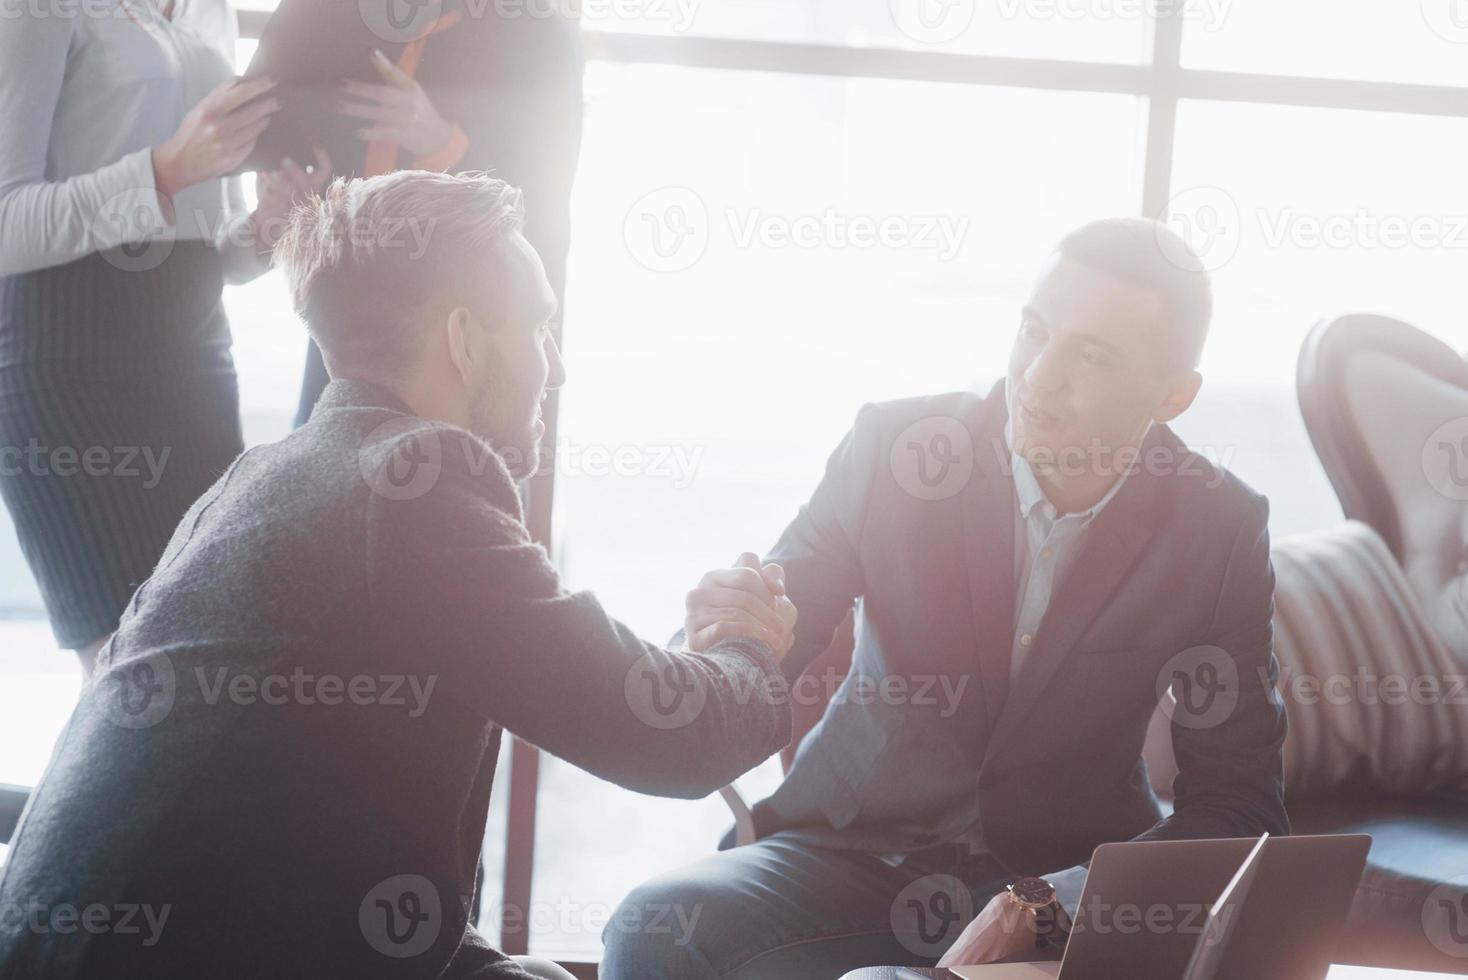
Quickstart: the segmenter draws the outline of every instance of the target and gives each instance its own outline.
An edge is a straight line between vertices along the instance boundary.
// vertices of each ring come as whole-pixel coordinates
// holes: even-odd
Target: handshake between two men
[[[778,664],[792,647],[798,611],[786,593],[783,567],[776,563],[762,564],[756,554],[744,552],[730,568],[713,570],[704,575],[697,587],[687,593],[684,641],[688,649],[700,653],[725,640],[741,636],[757,640],[769,647]]]

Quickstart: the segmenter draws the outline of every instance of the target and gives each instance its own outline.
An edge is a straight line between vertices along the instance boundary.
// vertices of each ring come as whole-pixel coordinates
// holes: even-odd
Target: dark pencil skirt
[[[119,253],[97,253],[66,265],[0,278],[0,492],[14,522],[22,550],[39,585],[58,644],[76,649],[113,631],[133,592],[151,573],[181,517],[243,449],[228,321],[222,305],[223,277],[219,254],[206,243],[178,242],[156,268]]]

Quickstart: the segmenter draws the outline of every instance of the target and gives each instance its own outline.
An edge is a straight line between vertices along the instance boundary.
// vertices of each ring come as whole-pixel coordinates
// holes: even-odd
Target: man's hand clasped
[[[690,650],[700,653],[729,638],[743,636],[760,640],[770,648],[778,661],[783,659],[793,644],[797,610],[786,594],[784,569],[776,563],[762,564],[756,554],[745,552],[730,568],[713,570],[704,575],[697,587],[686,595],[685,640]]]

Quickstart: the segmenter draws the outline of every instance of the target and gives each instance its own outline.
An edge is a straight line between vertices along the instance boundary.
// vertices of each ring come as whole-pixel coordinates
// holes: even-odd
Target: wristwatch
[[[1043,878],[1028,876],[1019,879],[1006,886],[1011,904],[1029,912],[1033,917],[1037,938],[1036,942],[1037,948],[1052,948],[1064,945],[1068,933],[1065,913],[1057,898],[1053,885]]]

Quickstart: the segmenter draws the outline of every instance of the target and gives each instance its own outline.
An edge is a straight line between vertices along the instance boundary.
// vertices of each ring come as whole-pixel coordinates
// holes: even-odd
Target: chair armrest
[[[740,846],[755,843],[756,833],[752,811],[748,803],[735,784],[731,783],[718,790],[732,812],[735,820],[735,845]]]
[[[26,787],[0,783],[0,844],[9,844],[17,823],[31,791]]]

